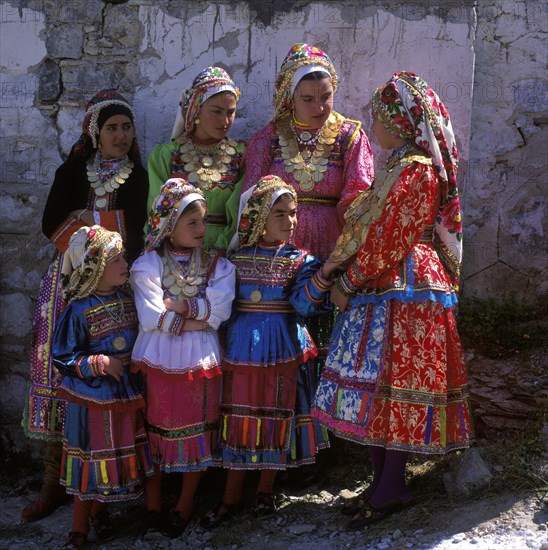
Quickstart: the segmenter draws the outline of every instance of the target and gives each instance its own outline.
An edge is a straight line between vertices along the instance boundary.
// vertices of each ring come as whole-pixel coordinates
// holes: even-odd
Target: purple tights
[[[405,480],[405,469],[408,456],[408,451],[387,450],[383,447],[369,446],[369,452],[373,469],[373,480],[371,484],[371,496],[369,500],[372,506],[377,507],[381,507],[392,502],[403,502],[409,500],[412,496]]]

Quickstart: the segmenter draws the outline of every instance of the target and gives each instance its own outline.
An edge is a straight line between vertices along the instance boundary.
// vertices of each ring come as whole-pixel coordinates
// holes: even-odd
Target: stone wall
[[[107,2],[99,0],[52,0],[0,1],[0,168],[1,306],[0,441],[13,452],[29,448],[19,425],[27,378],[32,311],[39,280],[54,251],[40,232],[41,213],[55,172],[79,134],[86,100],[101,88],[116,87],[133,103],[138,118],[138,136],[145,159],[155,144],[168,141],[180,92],[205,65],[218,64],[227,68],[243,92],[231,136],[246,139],[269,120],[274,78],[284,55],[294,42],[303,40],[326,49],[337,67],[341,82],[335,108],[350,117],[366,120],[370,93],[396,70],[407,69],[421,74],[439,92],[452,114],[461,154],[460,184],[464,195],[466,232],[464,292],[486,296],[508,292],[533,302],[545,292],[538,278],[545,256],[538,253],[544,246],[541,185],[546,158],[546,82],[542,73],[545,60],[540,41],[547,17],[541,2],[482,2],[479,8],[474,1],[379,1],[313,2],[265,1],[215,2],[130,0]]]

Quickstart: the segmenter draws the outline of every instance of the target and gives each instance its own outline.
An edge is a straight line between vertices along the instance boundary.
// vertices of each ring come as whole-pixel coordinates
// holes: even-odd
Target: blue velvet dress
[[[71,302],[65,309],[57,322],[53,337],[52,350],[53,363],[63,376],[59,392],[68,402],[68,406],[64,430],[61,484],[65,485],[68,493],[78,495],[82,500],[119,501],[138,497],[141,492],[142,476],[152,472],[152,463],[145,430],[142,410],[144,406],[142,378],[129,370],[131,351],[137,335],[138,324],[136,311],[132,297],[122,290],[110,293],[94,295]],[[122,361],[124,372],[120,382],[110,375],[97,375],[98,355],[115,356]]]
[[[316,347],[306,328],[303,318],[324,313],[331,309],[325,282],[319,276],[320,262],[306,251],[289,244],[276,243],[270,246],[260,242],[258,247],[247,247],[237,250],[230,258],[237,271],[238,290],[233,313],[228,325],[226,351],[223,361],[223,388],[221,404],[220,445],[223,467],[237,469],[283,469],[313,462],[319,449],[328,446],[327,434],[310,414],[310,408],[316,389],[313,360],[317,353]]]

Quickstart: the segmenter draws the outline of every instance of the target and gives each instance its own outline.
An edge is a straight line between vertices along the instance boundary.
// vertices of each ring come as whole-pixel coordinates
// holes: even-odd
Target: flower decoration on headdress
[[[293,78],[296,72],[303,67],[312,66],[328,71],[331,77],[333,89],[335,92],[338,82],[337,75],[333,64],[331,60],[325,52],[319,48],[305,43],[295,43],[286,56],[277,75],[273,103],[275,110],[273,120],[278,120],[292,111],[292,84]]]
[[[259,180],[257,184],[247,192],[246,201],[241,207],[238,229],[239,246],[252,246],[256,244],[260,238],[265,228],[267,218],[273,205],[279,197],[285,194],[290,194],[295,202],[297,202],[297,195],[293,187],[285,182],[280,177],[273,175],[267,175]]]
[[[91,227],[83,227],[76,231],[70,238],[68,248],[64,255],[60,278],[66,301],[87,297],[95,291],[99,283],[108,260],[123,252],[124,248],[121,237],[119,233],[107,230],[100,226],[96,225]]]
[[[221,92],[229,92],[233,93],[238,101],[240,96],[240,92],[226,71],[219,67],[211,66],[201,71],[196,77],[192,83],[191,87],[182,92],[175,123],[173,129],[171,139],[175,139],[181,135],[190,136],[193,132],[195,128],[195,122],[198,117],[201,105],[209,98]]]
[[[181,214],[188,205],[196,200],[205,200],[205,196],[201,190],[195,187],[182,178],[170,178],[160,189],[159,194],[154,201],[150,210],[146,232],[145,249],[152,250],[159,248],[165,238],[170,236]]]
[[[441,184],[441,196],[440,211],[436,221],[436,234],[441,246],[440,250],[450,273],[454,279],[458,278],[458,273],[462,256],[462,220],[457,185],[458,153],[454,134],[448,111],[438,96],[422,78],[413,73],[404,71],[394,74],[387,83],[376,90],[373,95],[372,108],[374,116],[378,117],[388,131],[406,140],[412,141],[431,158]]]

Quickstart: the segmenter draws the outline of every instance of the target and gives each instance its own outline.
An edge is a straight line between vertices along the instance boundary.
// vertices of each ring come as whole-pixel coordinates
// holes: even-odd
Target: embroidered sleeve
[[[158,323],[158,329],[164,332],[167,332],[179,336],[183,333],[185,319],[183,315],[172,311],[164,310],[160,316]]]
[[[161,260],[156,252],[145,252],[133,265],[130,272],[130,283],[133,289],[135,301],[139,319],[140,329],[146,332],[157,330],[179,335],[183,333],[184,317],[176,312],[166,310],[164,303],[164,294],[161,284],[161,279],[163,268]]]
[[[212,272],[208,280],[208,284],[206,290],[206,299],[197,299],[199,311],[196,319],[201,320],[205,320],[214,330],[218,329],[221,323],[230,317],[232,308],[232,302],[235,296],[235,268],[233,264],[224,258],[217,258]]]
[[[428,226],[434,222],[439,206],[440,197],[437,177],[432,167],[419,163],[413,163],[402,171],[399,179],[390,190],[384,209],[380,216],[372,225],[365,242],[359,248],[355,259],[338,283],[340,285],[347,285],[349,290],[354,291],[363,286],[369,280],[374,279],[397,265],[408,255]]]
[[[87,343],[89,338],[87,322],[82,312],[73,304],[69,304],[62,313],[57,322],[52,341],[52,361],[54,366],[65,376],[76,377],[81,379],[101,375],[94,370],[94,356],[88,354],[87,347]]]
[[[51,241],[60,252],[64,252],[68,249],[68,245],[71,235],[85,225],[84,223],[69,216],[64,220],[60,226],[58,226],[50,238]]]
[[[322,264],[310,254],[303,255],[301,264],[296,276],[294,285],[291,291],[290,301],[299,315],[306,317],[320,314],[331,310],[332,306],[329,301],[329,296],[328,291],[333,284],[322,277],[320,272]]]

